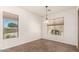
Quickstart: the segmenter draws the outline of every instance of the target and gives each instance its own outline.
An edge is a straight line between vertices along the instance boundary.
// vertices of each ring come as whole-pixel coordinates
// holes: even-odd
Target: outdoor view
[[[18,36],[18,16],[10,13],[4,12],[3,13],[3,26],[4,24],[3,30],[4,28],[3,35],[4,39],[13,38],[19,37]]]
[[[60,17],[55,19],[49,20],[48,29],[48,33],[51,33],[53,35],[58,35],[63,36],[64,34],[64,17]]]

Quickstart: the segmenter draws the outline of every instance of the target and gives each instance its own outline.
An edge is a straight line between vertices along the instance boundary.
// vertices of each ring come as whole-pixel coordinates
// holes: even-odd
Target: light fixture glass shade
[[[50,21],[46,20],[44,22],[45,24],[49,24],[47,23]]]

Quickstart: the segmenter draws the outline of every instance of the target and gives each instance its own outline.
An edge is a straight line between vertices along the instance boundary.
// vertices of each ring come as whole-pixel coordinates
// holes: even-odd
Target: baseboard
[[[68,45],[75,46],[76,46],[77,49],[77,46],[72,44],[69,44],[65,42],[62,42],[58,41],[45,38],[41,38],[44,39],[49,40],[57,42]]]
[[[36,39],[31,39],[28,41],[24,40],[26,41],[19,42],[18,44],[11,45],[13,46],[8,46],[1,48],[0,49],[1,50],[3,50],[14,47],[27,43],[40,39],[41,38],[34,38]]]

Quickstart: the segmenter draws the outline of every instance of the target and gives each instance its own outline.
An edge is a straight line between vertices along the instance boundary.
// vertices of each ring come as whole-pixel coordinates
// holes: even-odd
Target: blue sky
[[[16,23],[17,25],[17,21],[15,20],[8,19],[4,18],[4,26],[5,28],[8,27],[8,23]]]

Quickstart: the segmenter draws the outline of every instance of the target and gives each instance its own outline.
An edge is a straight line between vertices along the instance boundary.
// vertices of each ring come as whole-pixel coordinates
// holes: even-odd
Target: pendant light
[[[45,20],[44,23],[47,24],[48,24],[48,6],[45,6],[46,10]]]

